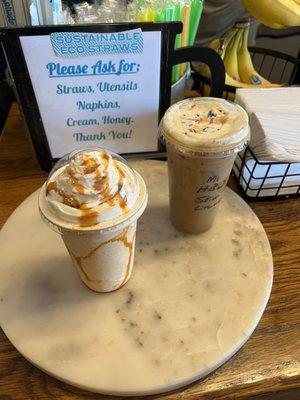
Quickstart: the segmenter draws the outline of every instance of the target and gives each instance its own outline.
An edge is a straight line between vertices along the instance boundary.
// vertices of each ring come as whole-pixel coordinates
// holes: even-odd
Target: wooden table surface
[[[208,399],[212,400],[239,399],[280,399],[293,400],[300,399],[300,199],[286,199],[270,202],[259,202],[250,204],[264,226],[271,244],[274,260],[274,284],[267,308],[254,334],[239,352],[216,371],[206,378],[178,391],[150,398],[175,399]],[[0,217],[0,226],[2,226],[13,211],[25,198],[42,185],[48,175],[40,170],[31,150],[17,106],[13,104],[0,144],[0,196],[1,200]],[[4,333],[0,330],[0,400],[39,399],[91,399],[96,400],[110,397],[86,392],[61,382],[47,375],[32,365],[21,356],[10,343]],[[229,183],[234,189],[234,182]]]

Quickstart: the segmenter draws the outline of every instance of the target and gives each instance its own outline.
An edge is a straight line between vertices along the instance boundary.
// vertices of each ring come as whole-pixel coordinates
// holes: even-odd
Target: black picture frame
[[[212,82],[210,95],[214,97],[221,97],[224,88],[225,74],[223,63],[217,53],[208,48],[194,46],[174,50],[175,37],[182,32],[182,22],[156,23],[146,22],[144,23],[123,23],[80,25],[63,25],[0,29],[0,41],[2,45],[12,80],[15,87],[15,92],[26,127],[29,136],[40,167],[44,170],[49,171],[58,159],[52,157],[37,101],[20,41],[20,37],[25,36],[48,35],[55,32],[74,32],[107,33],[124,31],[139,28],[143,31],[161,31],[161,37],[160,95],[159,100],[159,121],[170,104],[172,67],[177,64],[192,61],[201,61],[207,64],[211,71]],[[124,157],[131,158],[137,157],[146,158],[159,158],[165,156],[164,144],[158,140],[158,150],[153,152],[126,153]]]

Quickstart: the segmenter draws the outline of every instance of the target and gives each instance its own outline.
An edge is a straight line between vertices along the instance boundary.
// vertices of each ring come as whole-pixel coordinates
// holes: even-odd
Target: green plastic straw
[[[195,41],[200,20],[202,13],[203,8],[203,4],[201,0],[193,0],[191,6],[190,16],[189,33],[189,45],[193,45]]]
[[[181,4],[176,4],[174,8],[174,21],[182,21],[182,8]],[[179,48],[181,45],[181,34],[179,34],[176,36],[175,43],[175,49]]]
[[[176,4],[174,7],[174,21],[182,21],[182,5],[180,4]],[[174,66],[172,72],[172,83],[174,83],[178,81],[180,77],[180,67],[178,64]],[[177,49],[181,47],[181,34],[177,34],[175,40],[175,49]]]
[[[166,22],[170,22],[174,20],[174,8],[172,7],[170,7],[165,10],[165,14]]]
[[[202,0],[168,0],[160,1],[156,0],[152,1],[139,0],[135,0],[133,4],[134,8],[130,10],[135,10],[136,18],[140,21],[166,22],[179,21],[183,21],[183,11],[184,3],[188,3],[190,6],[190,12],[187,43],[189,45],[193,45],[195,40],[202,12],[203,6]],[[175,65],[172,70],[172,83],[177,82],[180,78],[180,65]],[[176,36],[174,45],[176,50],[181,47],[181,34]]]
[[[163,9],[159,9],[161,10],[157,10],[156,15],[155,21],[153,22],[165,22],[165,13]]]
[[[175,21],[175,7],[169,7],[165,9],[164,22],[170,22]],[[179,74],[179,69],[177,74],[176,70],[177,66],[174,66],[172,70],[172,83],[176,82],[178,80]],[[175,43],[175,49],[176,47],[176,41]]]

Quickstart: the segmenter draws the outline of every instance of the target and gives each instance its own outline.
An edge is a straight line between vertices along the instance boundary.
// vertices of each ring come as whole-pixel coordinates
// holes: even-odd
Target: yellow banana
[[[232,28],[221,38],[216,39],[212,41],[208,46],[218,52],[222,59],[223,59],[226,48],[229,43],[238,30],[234,28]]]
[[[217,52],[219,52],[219,50],[221,46],[221,41],[220,39],[216,39],[212,41],[209,45],[209,47],[216,51]]]
[[[241,41],[242,45],[238,53],[238,59],[239,75],[242,82],[247,84],[251,84],[256,86],[267,87],[276,87],[281,86],[277,84],[273,84],[266,79],[261,76],[254,68],[250,54],[248,50],[248,43],[249,27],[243,30]]]
[[[225,37],[213,40],[209,45],[209,47],[216,51],[221,57],[223,60],[225,52],[225,51],[228,44],[236,32],[236,30],[235,29],[231,29],[226,33]],[[199,71],[203,76],[210,78],[210,71],[209,67],[205,64],[200,64]]]
[[[252,0],[242,0],[245,7],[249,13],[265,25],[276,29],[280,29],[295,26],[300,26],[300,0],[258,0],[260,1]]]
[[[224,37],[220,39],[216,39],[209,44],[209,46],[217,52],[218,52],[223,60],[227,49],[229,52],[229,45],[231,41],[237,33],[237,29],[233,28],[234,29],[230,29]],[[226,71],[225,78],[225,84],[230,86],[250,88],[254,86],[250,84],[246,84],[236,80],[229,76],[227,72]],[[200,70],[201,74],[209,78],[210,78],[210,71],[206,64],[201,64],[201,66]],[[209,87],[205,88],[207,93],[209,93]]]
[[[250,11],[248,7],[245,6],[249,13],[253,16],[260,22],[264,25],[273,29],[284,29],[287,27],[274,21],[269,19],[257,9],[254,11]],[[248,0],[242,0],[246,2]],[[245,5],[245,3],[243,4]]]
[[[233,38],[236,34],[239,31],[237,30],[239,29],[233,28],[228,31],[223,39],[222,44],[222,57],[223,59],[225,54],[226,50],[226,49],[231,42]]]
[[[220,55],[224,62],[226,72],[225,77],[225,85],[232,86],[238,88],[248,88],[248,89],[260,87],[276,87],[281,85],[273,84],[271,83],[257,73],[254,69],[249,51],[247,46],[249,29],[249,24],[243,24],[243,26],[237,26],[229,30],[223,38],[217,39],[211,42],[209,46],[216,51]],[[204,76],[210,78],[210,70],[205,64],[201,64],[200,73]],[[204,95],[209,95],[210,89],[209,85],[204,84],[202,90]],[[232,100],[234,99],[234,94],[228,93],[225,95]]]
[[[238,88],[255,88],[255,86],[254,85],[241,82],[237,81],[232,78],[226,73],[225,76],[225,84],[231,86]]]
[[[241,80],[239,76],[238,67],[238,58],[237,53],[240,42],[241,35],[242,31],[238,30],[229,43],[226,48],[225,56],[224,57],[224,64],[226,73],[232,78],[236,81],[240,82]]]

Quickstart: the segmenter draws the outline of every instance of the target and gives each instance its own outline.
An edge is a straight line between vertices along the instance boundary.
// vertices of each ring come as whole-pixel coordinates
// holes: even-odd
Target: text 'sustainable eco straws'
[[[91,23],[136,22],[169,22],[180,21],[183,25],[182,33],[178,35],[175,40],[175,49],[187,46],[192,46],[195,40],[203,8],[203,0],[131,0],[130,2],[125,0],[104,0],[84,1],[80,2],[71,0],[62,4],[62,0],[0,0],[0,22],[3,21],[3,26],[13,26],[40,25],[72,24],[76,23],[85,24]],[[172,83],[177,82],[185,73],[187,64],[173,66],[172,75]],[[77,6],[73,8],[77,11],[75,15],[71,13],[73,3]]]

